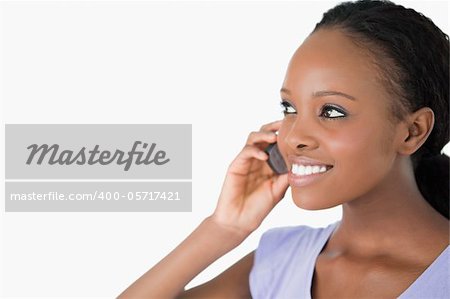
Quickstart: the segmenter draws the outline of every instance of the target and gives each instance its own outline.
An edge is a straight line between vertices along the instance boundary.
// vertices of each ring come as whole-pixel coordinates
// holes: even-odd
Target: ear
[[[399,149],[399,153],[406,155],[411,155],[416,151],[424,144],[432,130],[434,125],[434,120],[435,120],[433,111],[428,107],[423,107],[408,116],[405,123],[405,129],[401,143]]]

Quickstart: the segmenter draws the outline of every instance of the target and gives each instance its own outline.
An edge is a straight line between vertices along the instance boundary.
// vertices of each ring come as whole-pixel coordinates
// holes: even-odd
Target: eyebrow
[[[346,94],[342,92],[336,91],[326,90],[322,90],[324,91],[318,91],[314,92],[312,96],[315,97],[321,97],[334,95],[341,96],[354,101],[356,100],[356,98],[350,95]],[[284,88],[281,88],[280,92],[285,93],[289,95],[291,95],[291,93],[288,89]]]

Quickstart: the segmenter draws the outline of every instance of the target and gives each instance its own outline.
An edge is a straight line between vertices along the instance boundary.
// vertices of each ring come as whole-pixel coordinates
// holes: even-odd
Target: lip
[[[293,187],[303,187],[310,184],[315,183],[320,180],[327,176],[333,169],[332,167],[325,172],[301,176],[296,175],[290,170],[289,169],[288,178],[289,184]]]
[[[290,165],[288,176],[288,180],[290,185],[294,187],[303,187],[310,184],[314,183],[322,179],[328,175],[333,169],[333,165],[314,159],[307,157],[303,156],[299,156],[289,155],[288,158]],[[292,164],[307,165],[311,165],[326,166],[327,170],[326,172],[307,175],[302,176],[296,175],[292,172]]]
[[[291,168],[292,166],[292,164],[310,165],[329,166],[334,166],[318,160],[317,160],[304,156],[302,156],[288,155],[288,160],[290,164]]]

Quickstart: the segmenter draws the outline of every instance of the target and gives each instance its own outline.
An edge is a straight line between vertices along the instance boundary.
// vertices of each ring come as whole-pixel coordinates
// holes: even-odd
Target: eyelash
[[[337,119],[346,117],[347,115],[344,110],[328,104],[325,104],[322,108],[322,110],[319,116],[320,117],[321,117],[328,120],[335,120]],[[281,105],[283,109],[282,112],[284,116],[291,114],[295,114],[297,112],[290,112],[286,109],[291,108],[292,108],[292,106],[289,102],[285,101],[281,101],[280,105]],[[336,111],[341,114],[342,114],[342,116],[332,117],[327,117],[323,115],[324,111],[329,110],[327,109]]]

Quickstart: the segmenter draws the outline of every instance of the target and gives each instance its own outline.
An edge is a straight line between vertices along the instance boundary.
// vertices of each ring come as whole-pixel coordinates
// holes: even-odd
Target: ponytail
[[[446,218],[449,219],[449,196],[450,182],[449,178],[450,166],[450,158],[444,154],[438,154],[431,156],[422,156],[417,162],[414,172],[417,184],[420,191],[430,205]]]

